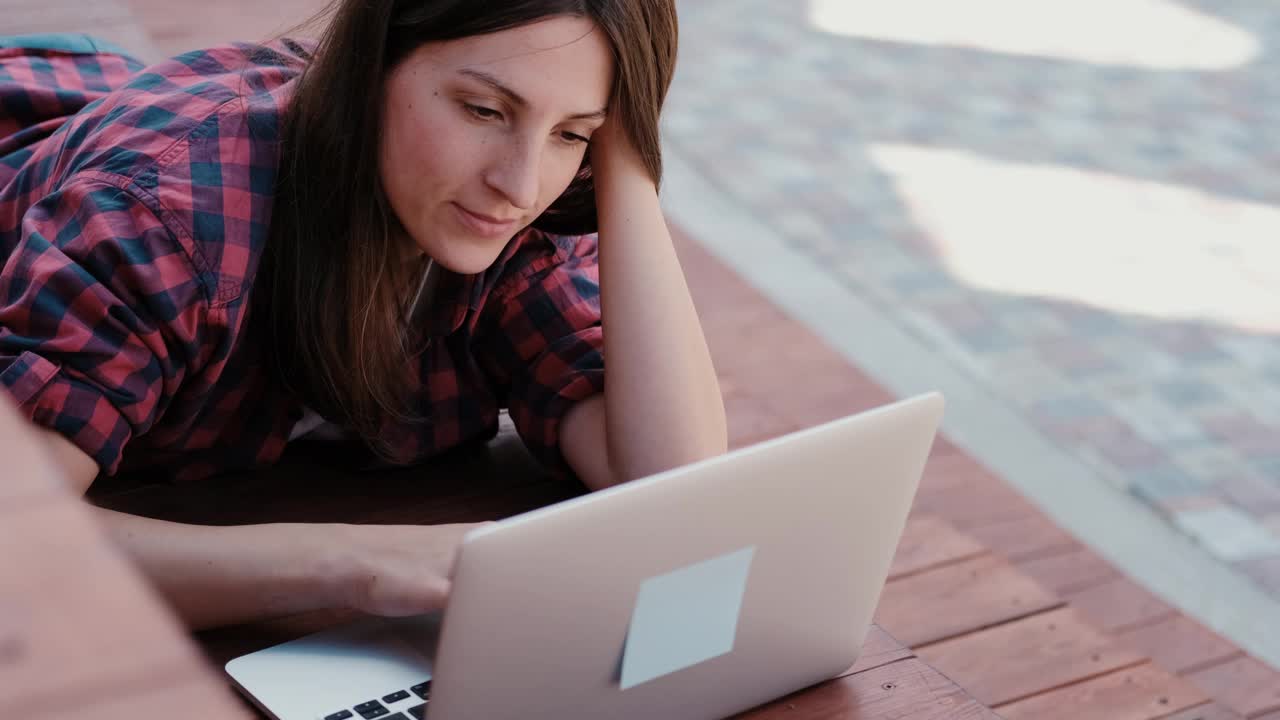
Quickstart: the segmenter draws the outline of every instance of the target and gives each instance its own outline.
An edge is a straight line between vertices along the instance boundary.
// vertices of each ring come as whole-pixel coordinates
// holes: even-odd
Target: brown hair
[[[406,403],[403,389],[411,376],[412,351],[405,343],[409,288],[415,278],[396,243],[398,223],[381,188],[378,172],[378,134],[381,123],[383,81],[390,70],[422,44],[502,31],[558,15],[580,16],[593,20],[610,42],[616,59],[611,111],[644,160],[655,184],[660,178],[659,114],[674,71],[678,30],[673,0],[337,0],[325,14],[333,15],[298,83],[285,119],[269,237],[253,293],[254,319],[273,376],[319,414],[356,432],[377,455],[395,461],[397,450],[378,439],[382,420],[420,421]],[[532,226],[556,234],[586,234],[597,229],[589,156],[568,188]]]

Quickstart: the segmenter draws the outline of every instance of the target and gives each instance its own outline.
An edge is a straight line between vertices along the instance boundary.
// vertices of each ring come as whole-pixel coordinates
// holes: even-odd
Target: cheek
[[[468,154],[466,142],[452,142],[445,139],[460,137],[460,130],[440,108],[434,107],[429,98],[421,107],[417,103],[397,108],[389,119],[387,139],[382,149],[382,157],[384,182],[389,183],[388,192],[396,194],[401,202],[418,208],[431,203],[436,195],[457,185]]]

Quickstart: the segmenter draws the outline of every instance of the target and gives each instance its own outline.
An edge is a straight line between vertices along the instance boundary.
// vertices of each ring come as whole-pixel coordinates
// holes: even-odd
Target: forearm
[[[332,553],[323,539],[323,526],[276,524],[224,527],[197,526],[157,520],[96,508],[95,513],[107,531],[190,627],[198,629],[284,615],[333,606],[336,593]]]
[[[711,357],[652,182],[638,168],[608,166],[596,175],[600,238],[601,297],[606,361],[605,422],[610,464],[624,481],[723,453],[728,445],[724,407]]]

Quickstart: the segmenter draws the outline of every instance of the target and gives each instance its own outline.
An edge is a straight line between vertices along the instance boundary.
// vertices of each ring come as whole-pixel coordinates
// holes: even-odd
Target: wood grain
[[[1210,702],[1168,716],[1162,720],[1244,720],[1242,716],[1216,702]]]
[[[915,720],[997,720],[996,716],[945,677],[916,658],[910,658],[861,673],[836,679],[793,695],[787,696],[760,708],[737,716],[738,720],[774,720],[802,718],[838,718],[850,720],[885,720],[907,718]]]
[[[941,643],[916,648],[917,654],[927,662],[954,679],[983,703],[993,707],[1032,696],[1045,691],[1098,676],[1123,667],[1139,664],[1146,659],[1142,654],[1119,645],[1096,630],[1070,608],[1063,608]]]
[[[1121,577],[1063,594],[1064,598],[1084,616],[1104,631],[1116,632],[1178,615],[1177,611],[1152,593],[1129,579]]]
[[[840,674],[842,676],[861,672],[893,662],[915,656],[912,651],[877,625],[873,624],[869,629],[868,635],[857,661],[850,669]]]
[[[1002,482],[970,457],[961,453],[931,457],[925,468],[913,509],[917,512],[933,514],[943,517],[959,530],[966,531],[975,527],[1025,518],[1037,512],[1021,495]]]
[[[1267,713],[1280,711],[1280,673],[1252,657],[1243,657],[1189,673],[1187,677],[1208,692],[1221,703],[1236,712],[1250,718]]]
[[[1145,653],[1167,670],[1180,674],[1228,661],[1244,654],[1229,642],[1196,622],[1182,615],[1174,615],[1160,621],[1126,630],[1117,634],[1117,639]]]
[[[1068,533],[1054,524],[1043,513],[1033,512],[1024,517],[971,527],[967,532],[975,539],[992,551],[1015,563],[1026,560],[1067,551],[1080,547],[1079,543]]]
[[[885,586],[876,615],[877,621],[896,637],[913,648],[1002,623],[1061,605],[1057,597],[998,557],[984,555],[895,580]]]
[[[1037,695],[1022,701],[1000,707],[999,714],[1007,720],[1076,720],[1080,718],[1106,718],[1110,720],[1153,720],[1166,717],[1171,713],[1204,704],[1208,699],[1197,687],[1148,663],[1111,673],[1104,676]]]
[[[914,515],[908,520],[890,569],[889,579],[893,580],[929,569],[959,561],[973,558],[986,552],[986,548],[973,538],[954,529],[951,524],[935,516],[927,515]]]
[[[1042,557],[1018,563],[1019,570],[1035,579],[1053,592],[1064,595],[1086,589],[1121,577],[1116,569],[1100,557],[1088,549],[1081,547],[1071,551]]]

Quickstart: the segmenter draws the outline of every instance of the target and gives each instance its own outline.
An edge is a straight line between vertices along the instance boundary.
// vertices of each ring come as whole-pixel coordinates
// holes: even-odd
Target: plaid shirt
[[[109,473],[147,469],[184,481],[271,464],[280,457],[303,405],[270,379],[244,325],[254,276],[267,235],[282,115],[307,51],[289,40],[261,46],[243,44],[195,51],[147,68],[120,52],[84,36],[0,37],[0,386],[32,421],[64,434]],[[433,341],[406,374],[409,403],[429,421],[414,426],[383,425],[406,465],[497,431],[499,409],[506,406],[525,444],[552,469],[567,469],[558,449],[558,422],[570,405],[604,389],[595,237],[555,237],[527,229],[514,238],[492,267],[475,277],[443,273],[426,332]]]

